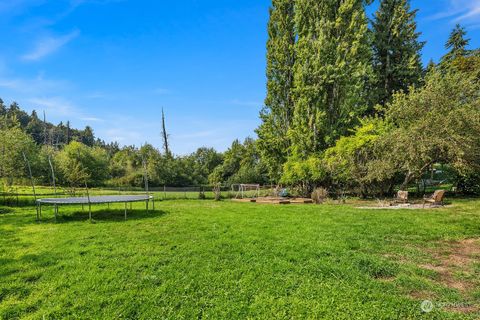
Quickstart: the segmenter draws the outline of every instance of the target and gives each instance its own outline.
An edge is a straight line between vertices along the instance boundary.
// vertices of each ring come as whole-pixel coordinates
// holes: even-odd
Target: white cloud
[[[124,145],[135,144],[135,142],[139,143],[142,139],[143,135],[139,132],[132,130],[128,130],[121,128],[111,128],[104,131],[105,139],[108,141],[116,141]]]
[[[42,107],[47,113],[56,117],[68,117],[77,116],[78,114],[77,108],[69,101],[61,97],[43,97],[39,98],[34,98],[28,99],[28,102],[35,107]]]
[[[478,24],[480,17],[480,0],[448,0],[448,3],[445,7],[446,9],[433,15],[427,18],[431,20],[450,19],[452,23],[472,24]]]
[[[30,110],[45,111],[48,118],[54,121],[72,121],[73,125],[80,126],[85,125],[93,122],[100,123],[106,122],[104,119],[89,114],[68,99],[60,96],[56,96],[54,97],[42,97],[30,98],[26,100]]]
[[[153,90],[153,93],[160,95],[166,95],[171,94],[171,90],[164,88],[157,88]]]
[[[94,92],[92,92],[86,95],[85,97],[88,99],[110,99],[114,97],[113,95],[98,91]]]
[[[82,117],[79,119],[84,121],[91,122],[103,122],[104,120],[99,118],[93,117]]]
[[[0,12],[14,13],[27,7],[37,6],[42,4],[47,0],[5,0],[0,2]]]
[[[480,17],[480,1],[477,1],[477,3],[472,3],[473,6],[466,12],[460,16],[455,18],[456,23],[457,22],[460,22],[472,19],[475,19]]]
[[[70,86],[69,82],[55,80],[45,79],[41,73],[37,77],[33,78],[16,78],[4,77],[0,76],[0,88],[2,88],[14,91],[18,93],[27,94],[45,94],[51,92],[68,89]]]
[[[184,134],[176,135],[175,138],[181,140],[188,140],[194,138],[202,138],[211,137],[219,134],[220,133],[216,130],[209,130],[205,131],[201,131],[189,133]]]
[[[36,61],[41,59],[57,51],[64,46],[77,37],[80,33],[77,29],[63,36],[58,37],[50,36],[44,38],[39,40],[32,52],[26,54],[22,56],[22,60],[32,61]]]
[[[258,101],[247,101],[235,99],[230,101],[231,104],[239,106],[256,107],[262,107],[263,105],[264,104]]]

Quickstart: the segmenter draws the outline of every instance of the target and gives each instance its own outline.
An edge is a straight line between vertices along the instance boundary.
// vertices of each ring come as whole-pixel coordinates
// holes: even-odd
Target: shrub
[[[458,191],[466,195],[480,195],[480,171],[471,171],[458,177],[457,187]]]
[[[325,177],[325,172],[320,156],[311,156],[306,159],[289,158],[287,162],[284,166],[284,174],[281,182],[288,185],[294,186],[294,189],[301,195],[307,197],[311,194],[315,185],[322,182]]]
[[[311,197],[313,201],[317,204],[321,204],[325,201],[328,196],[328,191],[326,188],[320,187],[321,188],[316,188],[312,193]]]

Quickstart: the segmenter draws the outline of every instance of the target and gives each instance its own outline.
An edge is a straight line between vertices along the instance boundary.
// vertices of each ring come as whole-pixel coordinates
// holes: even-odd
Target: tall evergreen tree
[[[5,105],[4,106],[4,102],[0,97],[0,117],[3,116],[5,116],[7,113],[7,109]]]
[[[470,53],[467,49],[470,39],[465,38],[466,34],[466,29],[459,24],[457,24],[451,33],[445,45],[445,48],[450,51],[442,57],[440,64],[441,68],[446,68],[456,59],[460,57],[465,57]]]
[[[93,129],[89,126],[86,126],[84,130],[81,132],[80,141],[81,142],[87,146],[92,147],[94,146],[95,140]]]
[[[26,128],[25,129],[26,132],[31,135],[35,142],[39,145],[43,143],[43,124],[39,118],[35,110],[33,110],[31,116],[30,115],[30,120]]]
[[[294,101],[295,105],[293,121],[289,134],[292,140],[292,154],[293,158],[305,159],[310,155],[317,153],[332,145],[339,136],[347,134],[349,129],[357,122],[358,116],[363,114],[365,110],[366,100],[365,86],[371,73],[371,53],[368,37],[368,23],[365,12],[363,0],[332,0],[328,1],[306,0],[296,0],[296,22],[298,37],[296,48]]]
[[[71,134],[70,121],[67,121],[66,126],[66,144],[69,144],[70,142]]]
[[[411,85],[417,85],[420,81],[422,76],[421,50],[425,44],[419,41],[420,33],[415,30],[417,26],[415,21],[417,10],[411,10],[409,0],[383,0],[372,22],[373,40],[374,69],[375,75],[375,93],[373,104],[379,104],[384,105],[390,101],[393,93],[400,90],[407,92]]]
[[[286,160],[290,144],[287,134],[292,121],[294,107],[292,96],[292,91],[294,79],[295,47],[295,33],[294,0],[273,0],[270,10],[270,20],[268,26],[267,59],[267,96],[265,100],[265,106],[262,110],[260,116],[263,122],[257,130],[258,138],[258,147],[263,161],[268,167],[270,177],[277,181],[280,177],[283,165]]]

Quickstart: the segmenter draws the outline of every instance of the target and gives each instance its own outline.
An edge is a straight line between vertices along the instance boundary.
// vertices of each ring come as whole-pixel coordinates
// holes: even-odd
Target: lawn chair
[[[392,205],[394,205],[398,203],[405,204],[409,203],[408,202],[409,191],[404,191],[400,190],[399,192],[398,190],[396,197],[391,204]]]
[[[424,208],[427,203],[430,203],[430,206],[437,205],[444,205],[444,202],[445,190],[436,190],[430,197],[425,197],[424,199],[423,206]]]

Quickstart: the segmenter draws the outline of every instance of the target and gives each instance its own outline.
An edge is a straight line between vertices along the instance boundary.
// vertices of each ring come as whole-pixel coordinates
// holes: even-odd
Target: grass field
[[[480,315],[480,200],[455,200],[450,207],[430,210],[376,210],[356,209],[357,204],[299,205],[283,206],[192,200],[159,201],[155,212],[145,213],[143,204],[136,204],[127,221],[123,219],[123,205],[94,207],[94,222],[90,223],[78,207],[61,208],[61,216],[55,224],[50,208],[42,222],[35,223],[34,207],[11,208],[0,207],[0,319],[193,319],[240,319],[249,318],[278,319],[318,318],[341,319],[477,319]],[[432,300],[433,310],[427,313],[421,311],[422,300]]]

